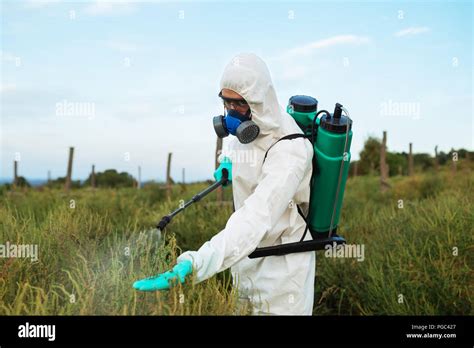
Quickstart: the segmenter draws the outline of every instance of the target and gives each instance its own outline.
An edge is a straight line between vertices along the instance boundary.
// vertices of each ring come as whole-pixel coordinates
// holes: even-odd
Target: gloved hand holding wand
[[[188,275],[191,274],[193,269],[191,260],[183,260],[175,265],[172,270],[154,276],[137,281],[132,285],[136,290],[145,291],[167,290],[177,283],[183,283]],[[224,186],[231,182],[232,165],[231,161],[228,157],[224,157],[219,166],[214,173],[215,181],[221,181],[223,177],[223,169],[227,170],[227,180]]]
[[[153,277],[146,278],[135,282],[133,286],[136,290],[147,291],[166,290],[177,284],[178,282],[182,284],[185,281],[186,277],[192,273],[192,262],[188,260],[184,260],[175,265],[172,270],[164,273],[159,274]]]
[[[223,169],[226,169],[228,174],[227,181],[223,186],[226,186],[232,182],[232,164],[231,160],[227,157],[223,157],[222,161],[220,163],[219,167],[215,170],[214,175],[214,179],[215,177],[216,181],[220,181],[222,178],[222,173]]]

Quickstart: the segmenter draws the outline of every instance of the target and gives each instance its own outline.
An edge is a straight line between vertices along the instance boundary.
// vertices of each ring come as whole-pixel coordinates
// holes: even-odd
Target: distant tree
[[[446,153],[442,151],[441,150],[438,154],[438,160],[440,165],[444,165],[448,160],[450,158],[449,154]]]
[[[446,164],[446,161],[450,163],[453,157],[453,153],[456,152],[458,156],[459,159],[469,159],[473,160],[474,158],[474,153],[462,148],[458,149],[459,150],[452,149],[447,153],[446,153],[442,151],[438,153],[438,160],[440,165],[442,165]]]
[[[96,178],[96,183],[97,187],[109,187],[113,188],[124,187],[134,187],[136,184],[136,180],[129,174],[125,172],[118,173],[115,169],[108,169],[103,172],[99,172],[95,174]],[[84,186],[90,186],[91,180],[91,176],[90,174],[84,183]]]
[[[389,166],[389,175],[391,176],[398,175],[399,173],[400,167],[402,172],[403,173],[407,173],[408,167],[408,161],[407,154],[405,153],[397,153],[387,152],[387,163]]]
[[[381,142],[378,138],[370,137],[365,141],[363,150],[360,153],[360,158],[358,168],[358,172],[360,175],[371,174],[375,174],[379,170],[380,164],[380,154]]]
[[[25,177],[21,176],[20,176],[18,177],[17,178],[17,186],[20,187],[31,187],[30,183],[27,181]]]
[[[369,137],[365,142],[362,150],[360,153],[360,158],[358,162],[358,175],[377,174],[379,173],[381,140],[374,137]],[[399,153],[386,151],[386,161],[389,167],[389,176],[399,175],[398,174],[401,168],[402,173],[407,173],[408,167],[408,153],[404,152]],[[459,159],[465,159],[474,160],[474,153],[462,148],[458,149],[459,150],[452,149],[447,153],[442,151],[438,152],[438,161],[439,165],[444,165],[451,162],[454,152],[456,152]],[[413,153],[414,165],[421,171],[425,171],[433,167],[434,167],[434,157],[426,153]],[[351,167],[355,166],[352,162]]]
[[[48,183],[46,185],[47,187],[54,188],[63,188],[65,183],[66,179],[65,177],[59,177],[56,179],[52,180]],[[72,180],[71,183],[71,188],[79,188],[81,187],[81,183],[80,180]]]
[[[468,151],[465,149],[461,148],[457,150],[457,151],[459,158],[467,158]]]
[[[25,177],[21,176],[18,176],[17,179],[17,187],[31,187],[31,184],[27,181]],[[3,186],[5,191],[6,190],[11,190],[13,187],[13,182],[9,183],[5,183]]]
[[[424,153],[415,153],[413,156],[415,166],[419,167],[424,171],[434,166],[434,161],[432,157],[428,154]]]
[[[448,159],[451,160],[453,156],[453,153],[456,152],[458,157],[458,159],[464,159],[468,158],[468,153],[470,152],[465,149],[461,148],[456,150],[455,149],[451,149],[448,154]]]

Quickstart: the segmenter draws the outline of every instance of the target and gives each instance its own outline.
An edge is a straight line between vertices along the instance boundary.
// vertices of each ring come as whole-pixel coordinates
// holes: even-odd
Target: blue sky
[[[154,1],[2,1],[1,16],[1,168],[0,177],[12,177],[12,160],[20,158],[20,174],[28,178],[45,178],[49,169],[53,177],[65,176],[68,147],[75,146],[74,179],[85,179],[94,163],[98,172],[112,167],[136,175],[138,165],[142,167],[142,179],[164,180],[167,152],[173,152],[172,176],[180,181],[182,168],[186,168],[186,178],[191,181],[212,178],[216,137],[212,125],[212,117],[223,112],[218,96],[219,81],[224,67],[238,52],[255,52],[268,63],[282,107],[295,94],[310,94],[319,100],[319,108],[332,109],[337,101],[347,107],[354,122],[353,156],[356,160],[365,140],[370,135],[381,136],[383,130],[388,130],[388,146],[391,151],[407,151],[409,142],[413,142],[415,152],[433,152],[436,144],[442,151],[461,147],[473,149],[472,35],[472,5],[470,1],[443,2],[323,1],[291,2],[210,1],[178,2]],[[70,114],[61,114],[58,104],[88,108],[89,112],[77,108]]]

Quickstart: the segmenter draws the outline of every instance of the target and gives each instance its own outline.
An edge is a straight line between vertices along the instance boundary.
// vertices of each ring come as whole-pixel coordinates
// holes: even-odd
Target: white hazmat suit
[[[249,103],[253,121],[260,127],[260,133],[256,140],[248,144],[242,144],[234,136],[229,144],[228,155],[232,161],[232,184],[235,209],[224,228],[197,251],[188,251],[179,256],[178,261],[191,260],[197,281],[202,281],[230,267],[234,283],[242,300],[249,300],[255,314],[300,315],[311,315],[313,306],[315,269],[315,251],[251,259],[247,257],[257,248],[299,241],[304,233],[305,222],[298,213],[296,204],[300,205],[306,214],[309,200],[313,150],[309,141],[303,138],[280,141],[272,147],[263,161],[266,151],[279,139],[286,135],[302,132],[292,117],[280,107],[267,66],[260,58],[253,54],[239,54],[225,68],[220,84],[221,90],[225,88],[237,92]],[[304,240],[312,239],[309,232]]]

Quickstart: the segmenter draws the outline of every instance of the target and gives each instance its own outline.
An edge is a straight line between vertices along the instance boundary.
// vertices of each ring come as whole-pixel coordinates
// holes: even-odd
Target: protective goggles
[[[233,107],[244,107],[248,106],[248,103],[243,99],[237,99],[224,97],[222,94],[222,92],[221,91],[218,95],[223,101],[224,102],[224,106],[230,109],[231,104],[235,106]]]

